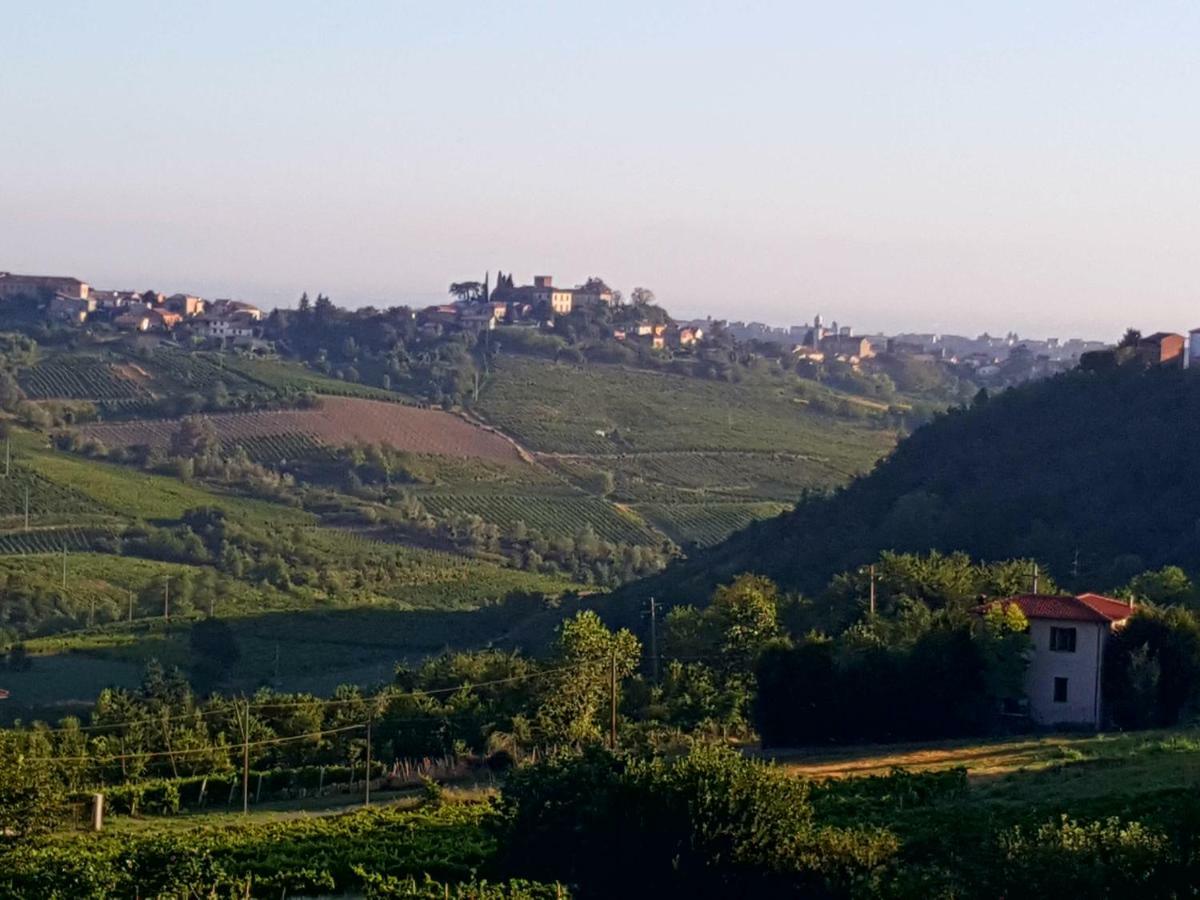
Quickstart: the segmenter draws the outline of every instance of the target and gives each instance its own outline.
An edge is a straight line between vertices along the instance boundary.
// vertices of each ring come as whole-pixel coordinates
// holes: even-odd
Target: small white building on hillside
[[[1032,645],[1026,677],[1026,692],[1031,720],[1042,726],[1070,725],[1099,728],[1103,721],[1102,672],[1105,645],[1112,632],[1123,625],[1135,611],[1130,604],[1095,594],[1082,594],[1077,596],[1029,594],[1005,598],[996,603],[1017,605],[1028,620]]]

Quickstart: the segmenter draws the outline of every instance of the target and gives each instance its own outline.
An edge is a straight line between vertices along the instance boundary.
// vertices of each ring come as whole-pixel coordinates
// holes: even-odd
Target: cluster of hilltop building
[[[488,277],[482,282],[468,282],[451,287],[458,296],[456,302],[424,308],[417,317],[424,323],[461,326],[470,330],[489,330],[499,324],[536,323],[567,315],[581,307],[614,304],[618,295],[599,278],[589,279],[586,284],[571,288],[553,285],[553,278],[547,275],[535,276],[532,285],[516,285],[512,274],[499,272],[494,289]]]
[[[1156,365],[1200,366],[1200,328],[1186,335],[1164,331],[1143,337],[1134,334],[1120,346],[1080,339],[1021,339],[1017,334],[968,336],[936,333],[858,334],[833,320],[827,327],[819,314],[808,324],[777,327],[758,322],[699,319],[686,322],[661,321],[662,315],[641,320],[624,317],[610,335],[616,341],[642,344],[653,349],[690,348],[717,331],[741,341],[784,344],[799,359],[814,363],[835,359],[855,365],[880,353],[937,360],[969,370],[982,380],[1019,381],[1050,374],[1081,363],[1094,366],[1133,360]],[[208,300],[186,293],[165,294],[153,291],[98,290],[76,277],[0,273],[0,302],[22,299],[35,302],[35,309],[49,321],[78,325],[93,324],[131,332],[177,332],[236,346],[259,345],[263,312],[253,304],[227,299]],[[549,275],[535,276],[531,284],[517,284],[512,274],[500,272],[493,287],[489,279],[453,285],[456,302],[421,309],[413,314],[423,330],[433,334],[448,330],[487,331],[499,325],[548,326],[579,309],[597,309],[621,304],[621,295],[595,276],[575,287],[557,286]]]
[[[154,291],[98,290],[78,278],[59,276],[22,275],[0,272],[0,301],[26,300],[36,302],[48,321],[78,325],[89,324],[106,325],[129,332],[170,332],[184,326],[193,334],[231,344],[248,345],[256,342],[263,311],[251,304],[227,299],[208,300],[194,295],[179,293],[168,295]]]
[[[1191,330],[1187,336],[1171,332],[1158,332],[1144,337],[1136,332],[1129,332],[1119,345],[1090,353],[1083,362],[1088,368],[1102,368],[1133,363],[1149,366],[1200,367],[1200,327]]]
[[[790,346],[794,354],[814,362],[831,359],[854,362],[885,352],[891,355],[936,360],[970,369],[984,379],[1002,375],[1018,380],[1045,375],[1077,364],[1085,353],[1101,350],[1111,345],[1102,342],[1073,338],[1023,339],[1013,332],[999,337],[985,333],[975,337],[952,334],[906,332],[888,335],[883,333],[855,334],[851,328],[833,321],[827,326],[818,314],[811,323],[781,327],[754,322],[708,320],[709,327],[720,327],[739,340],[767,342]]]
[[[535,275],[532,284],[517,285],[513,275],[500,272],[493,288],[487,275],[484,281],[452,285],[452,291],[459,295],[454,303],[428,307],[418,312],[417,317],[422,328],[431,332],[454,328],[476,332],[488,331],[499,325],[552,326],[556,317],[567,316],[579,309],[597,309],[621,304],[621,295],[599,278],[589,278],[584,284],[570,287],[555,284],[552,275]],[[704,331],[700,325],[652,322],[648,319],[613,328],[610,336],[617,341],[640,342],[654,349],[690,347],[703,339]]]

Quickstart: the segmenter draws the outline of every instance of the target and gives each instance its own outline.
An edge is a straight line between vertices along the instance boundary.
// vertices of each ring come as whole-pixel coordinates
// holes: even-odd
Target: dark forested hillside
[[[835,573],[870,561],[881,551],[962,550],[979,559],[1036,556],[1064,586],[1102,589],[1121,583],[1138,571],[1170,563],[1194,572],[1200,565],[1200,372],[1167,369],[1123,370],[1102,373],[1077,371],[990,397],[981,394],[968,408],[955,409],[915,432],[871,473],[833,495],[802,501],[793,512],[748,527],[723,543],[629,589],[640,597],[651,593],[670,602],[703,598],[714,584],[745,570],[769,575],[789,590],[816,591]]]

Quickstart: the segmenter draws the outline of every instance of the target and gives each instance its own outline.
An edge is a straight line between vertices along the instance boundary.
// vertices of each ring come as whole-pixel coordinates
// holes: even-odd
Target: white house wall
[[[1100,719],[1098,697],[1104,642],[1109,631],[1108,624],[1061,620],[1031,619],[1030,634],[1033,645],[1026,677],[1026,689],[1031,717],[1036,723],[1049,726],[1063,724],[1097,726]],[[1076,629],[1075,652],[1051,651],[1050,646],[1051,627]],[[1056,677],[1068,678],[1068,694],[1066,703],[1054,702],[1054,682]]]

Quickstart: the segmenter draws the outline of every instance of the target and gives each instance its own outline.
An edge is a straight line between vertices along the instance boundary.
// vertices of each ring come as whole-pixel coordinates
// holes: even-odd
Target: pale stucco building
[[[1032,642],[1025,682],[1029,716],[1035,724],[1046,726],[1083,726],[1098,728],[1104,723],[1102,682],[1105,645],[1112,632],[1122,626],[1135,610],[1125,602],[1095,594],[1067,595],[1028,594],[1008,598],[997,602],[1017,605],[1029,622],[1029,634]]]

